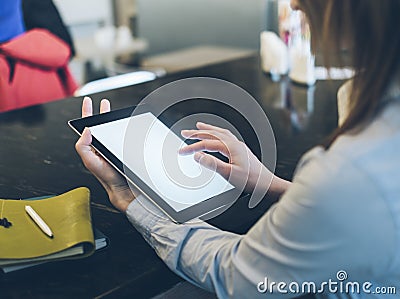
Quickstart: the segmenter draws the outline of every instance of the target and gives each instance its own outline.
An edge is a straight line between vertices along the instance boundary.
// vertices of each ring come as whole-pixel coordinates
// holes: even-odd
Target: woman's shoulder
[[[298,185],[298,190],[304,190],[303,198],[308,198],[309,202],[317,204],[320,209],[328,215],[331,210],[339,210],[343,207],[352,212],[348,215],[354,218],[354,211],[366,215],[372,219],[382,220],[392,218],[400,230],[400,218],[396,211],[400,211],[400,202],[397,197],[400,192],[400,156],[397,152],[400,148],[400,124],[399,120],[400,104],[393,104],[389,109],[385,109],[370,125],[357,135],[348,135],[339,137],[327,151],[322,147],[316,147],[304,155],[299,164],[293,182]]]
[[[379,181],[382,177],[389,181],[400,177],[400,155],[397,154],[400,147],[400,101],[393,101],[384,108],[374,120],[361,131],[356,134],[347,134],[339,137],[325,153],[325,158],[329,160],[334,160],[334,157],[341,157],[346,164],[350,164],[367,174],[372,178]],[[389,175],[393,176],[390,179]]]
[[[319,180],[327,180],[330,184],[334,184],[343,190],[344,186],[355,189],[358,185],[350,184],[349,180],[355,180],[358,178],[364,178],[361,183],[373,186],[379,190],[383,197],[394,197],[394,192],[400,192],[400,186],[398,183],[400,176],[400,155],[397,153],[400,148],[400,102],[392,104],[388,107],[370,124],[363,130],[357,134],[353,135],[348,134],[338,137],[336,141],[326,150],[322,147],[317,147],[306,153],[300,161],[297,168],[295,177],[300,175],[304,176],[304,170],[314,176],[314,180],[318,177]],[[351,178],[343,175],[351,173]],[[336,179],[331,180],[332,176]]]

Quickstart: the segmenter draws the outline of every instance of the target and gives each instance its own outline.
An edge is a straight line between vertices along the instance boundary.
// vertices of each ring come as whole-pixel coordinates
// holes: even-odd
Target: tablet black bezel
[[[205,217],[209,212],[214,212],[227,206],[232,204],[232,198],[238,197],[238,191],[234,188],[216,196],[208,199],[188,208],[178,212],[169,205],[154,191],[133,172],[116,157],[99,141],[92,135],[92,146],[115,168],[131,183],[136,187],[148,198],[169,216],[174,222],[183,223],[198,217]],[[150,107],[141,107],[138,109],[136,105],[131,107],[125,108],[105,113],[95,115],[88,117],[71,120],[68,123],[71,128],[77,133],[81,135],[86,127],[91,127],[109,122],[131,117],[135,113],[135,115],[151,111]],[[136,113],[138,111],[141,113]]]

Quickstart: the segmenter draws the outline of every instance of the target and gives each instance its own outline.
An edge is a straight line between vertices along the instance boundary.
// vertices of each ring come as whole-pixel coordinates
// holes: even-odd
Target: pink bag
[[[78,86],[70,72],[68,67],[68,63],[70,55],[70,49],[66,43],[48,31],[43,29],[33,29],[7,42],[0,45],[0,112],[48,102],[58,99],[67,97],[72,95]]]

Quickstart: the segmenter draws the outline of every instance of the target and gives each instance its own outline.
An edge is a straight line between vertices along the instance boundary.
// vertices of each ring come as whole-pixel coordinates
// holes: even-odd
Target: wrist
[[[290,187],[292,183],[289,181],[283,179],[275,175],[274,175],[269,189],[268,192],[278,196],[280,196]]]
[[[115,207],[122,212],[126,211],[129,205],[136,197],[130,189],[128,185],[124,186],[114,186],[107,188],[106,188],[108,196],[110,200],[110,201],[114,206]]]
[[[267,167],[257,160],[257,164],[253,169],[259,168],[256,172],[254,169],[249,177],[248,184],[246,189],[250,192],[258,192],[262,191],[263,192],[269,189],[272,184],[274,178],[274,174],[270,171],[267,168]]]

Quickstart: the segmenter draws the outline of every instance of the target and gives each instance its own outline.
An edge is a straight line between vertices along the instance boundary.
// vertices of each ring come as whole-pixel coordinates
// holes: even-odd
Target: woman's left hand
[[[80,156],[86,168],[95,176],[105,189],[107,192],[111,203],[118,209],[123,212],[125,212],[129,205],[139,193],[133,194],[132,191],[127,183],[125,178],[120,174],[104,159],[95,151],[91,145],[92,141],[92,136],[89,129],[86,128],[76,144],[76,150]],[[82,104],[82,117],[92,116],[93,112],[92,101],[89,97],[85,97]],[[110,102],[107,100],[101,100],[100,113],[110,112]]]

